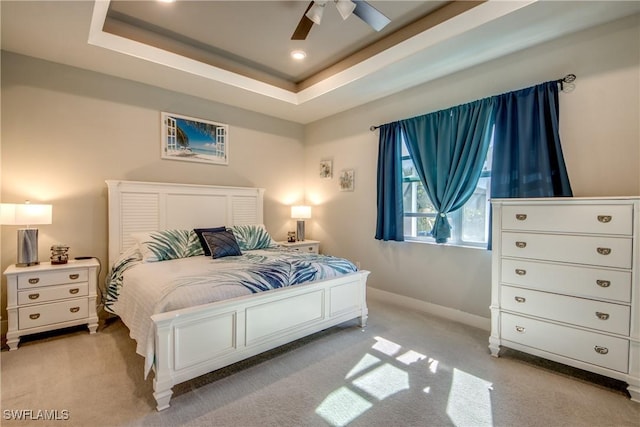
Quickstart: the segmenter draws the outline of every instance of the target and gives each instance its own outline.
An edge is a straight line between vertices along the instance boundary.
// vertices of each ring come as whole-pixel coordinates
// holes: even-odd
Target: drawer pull
[[[80,309],[80,307],[73,307],[68,310],[72,313],[77,313]]]
[[[69,279],[74,280],[79,278],[79,274],[75,273],[77,274],[71,274],[69,275]]]
[[[522,221],[526,220],[527,218],[527,214],[516,214],[515,216],[517,220]]]
[[[601,320],[605,320],[609,319],[610,315],[607,313],[599,312],[595,312],[596,316]]]
[[[35,294],[29,294],[28,297],[30,300],[35,300],[39,298],[40,294],[38,293],[33,293]]]
[[[608,348],[596,345],[595,347],[594,345],[594,350],[598,353],[603,355],[608,354],[609,351]]]
[[[612,220],[612,216],[610,215],[598,215],[597,218],[598,221],[602,223],[608,223]]]
[[[521,248],[525,248],[527,244],[526,242],[520,241],[516,241],[515,243],[516,247]]]
[[[525,331],[525,327],[519,326],[515,326],[515,330],[519,333],[524,333]]]
[[[601,287],[603,288],[607,288],[610,287],[611,282],[607,280],[596,280],[596,284]]]
[[[69,293],[72,294],[77,294],[79,292],[79,288],[72,288],[74,289],[69,289]]]
[[[40,279],[38,278],[32,278],[28,279],[28,281],[30,284],[36,284],[38,283]]]
[[[516,302],[520,303],[524,303],[526,300],[526,298],[517,296],[514,298]]]
[[[611,252],[611,248],[598,247],[597,250],[598,253],[602,255],[609,255]]]
[[[515,272],[516,274],[521,276],[526,275],[526,270],[522,269],[515,269]]]
[[[39,318],[40,317],[40,313],[33,313],[35,314],[30,314],[29,317],[31,320],[35,320]]]

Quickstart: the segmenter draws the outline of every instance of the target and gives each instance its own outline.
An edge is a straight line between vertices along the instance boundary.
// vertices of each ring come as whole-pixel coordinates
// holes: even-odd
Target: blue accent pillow
[[[230,230],[223,230],[225,231],[211,232],[203,232],[203,237],[207,244],[212,257],[215,259],[230,256],[237,256],[242,255],[241,251],[235,238],[234,233]]]
[[[278,246],[269,234],[263,225],[259,224],[260,225],[238,225],[231,227],[239,246],[242,251],[270,248],[274,248]]]
[[[212,255],[206,241],[203,236],[203,232],[208,232],[213,233],[227,230],[225,226],[209,228],[197,228],[193,230],[195,232],[202,247],[203,251],[206,256],[210,256]]]

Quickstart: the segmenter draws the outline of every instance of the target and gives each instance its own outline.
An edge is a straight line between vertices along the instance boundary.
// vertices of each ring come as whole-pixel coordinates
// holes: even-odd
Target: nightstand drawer
[[[315,244],[311,244],[309,245],[299,246],[290,248],[290,250],[299,251],[299,252],[316,253],[318,252],[318,246]]]
[[[66,269],[58,271],[36,271],[32,273],[22,274],[18,276],[18,289],[27,289],[37,287],[89,281],[88,280],[88,270],[85,268],[79,268],[77,269]]]
[[[18,305],[24,305],[35,304],[50,301],[66,299],[88,295],[88,282],[83,283],[56,286],[46,287],[30,290],[20,291],[18,293]]]
[[[43,305],[37,305],[18,308],[18,323],[20,329],[24,329],[53,324],[67,321],[85,318],[88,316],[88,302],[86,298],[73,300],[65,301]]]

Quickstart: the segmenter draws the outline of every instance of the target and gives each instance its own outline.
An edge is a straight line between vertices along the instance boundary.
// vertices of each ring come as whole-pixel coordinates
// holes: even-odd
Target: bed
[[[237,292],[217,285],[228,298],[211,302],[165,303],[165,296],[180,293],[165,287],[162,277],[175,273],[188,271],[203,280],[212,264],[223,263],[236,273],[244,270],[239,258],[249,258],[241,262],[257,263],[263,259],[278,265],[297,265],[317,261],[302,258],[310,254],[289,254],[276,250],[271,246],[252,251],[244,251],[242,257],[228,257],[224,260],[202,255],[156,262],[141,262],[137,257],[132,268],[123,268],[124,289],[137,277],[140,282],[153,282],[152,295],[138,294],[128,300],[120,289],[112,312],[118,314],[118,307],[124,312],[125,300],[137,318],[130,316],[122,320],[133,335],[136,329],[137,352],[145,357],[145,376],[150,368],[154,370],[153,389],[158,411],[168,408],[174,385],[194,378],[352,319],[359,319],[359,325],[365,327],[367,318],[366,291],[367,270],[346,269],[338,274],[316,275],[314,280],[306,281],[301,278],[309,270],[301,269],[285,275],[297,277],[294,285]],[[108,180],[109,223],[108,242],[110,267],[126,265],[130,251],[137,251],[140,244],[140,235],[222,226],[226,229],[257,229],[263,222],[264,189],[254,188]],[[347,260],[335,259],[339,271]]]

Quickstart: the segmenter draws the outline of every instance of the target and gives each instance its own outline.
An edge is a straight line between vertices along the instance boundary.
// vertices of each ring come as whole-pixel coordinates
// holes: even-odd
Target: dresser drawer
[[[611,270],[531,261],[523,259],[501,259],[501,282],[546,291],[570,295],[631,303],[631,271]]]
[[[506,232],[502,232],[502,256],[555,261],[620,268],[631,268],[632,262],[632,238],[618,237],[581,236]]]
[[[66,269],[58,271],[52,270],[22,274],[18,276],[18,289],[27,289],[36,287],[65,284],[69,283],[86,282],[88,281],[88,270],[85,268],[80,268],[76,269]]]
[[[584,362],[625,373],[628,373],[629,344],[628,340],[609,336],[528,318],[502,312],[500,322],[502,339],[509,341]]]
[[[80,319],[88,317],[88,300],[85,298],[41,305],[37,305],[22,307],[18,308],[18,324],[20,329],[24,329],[53,324],[73,320]]]
[[[51,301],[78,297],[88,295],[88,282],[81,283],[46,287],[18,292],[18,305],[24,305],[33,304]]]
[[[502,209],[502,227],[506,230],[516,230],[557,232],[620,235],[631,235],[633,231],[633,205],[629,204],[620,205],[558,204],[552,205],[531,205],[513,206],[505,205]]]
[[[500,302],[502,309],[524,314],[607,332],[623,335],[629,335],[630,327],[630,306],[567,296],[507,286],[501,286]]]

